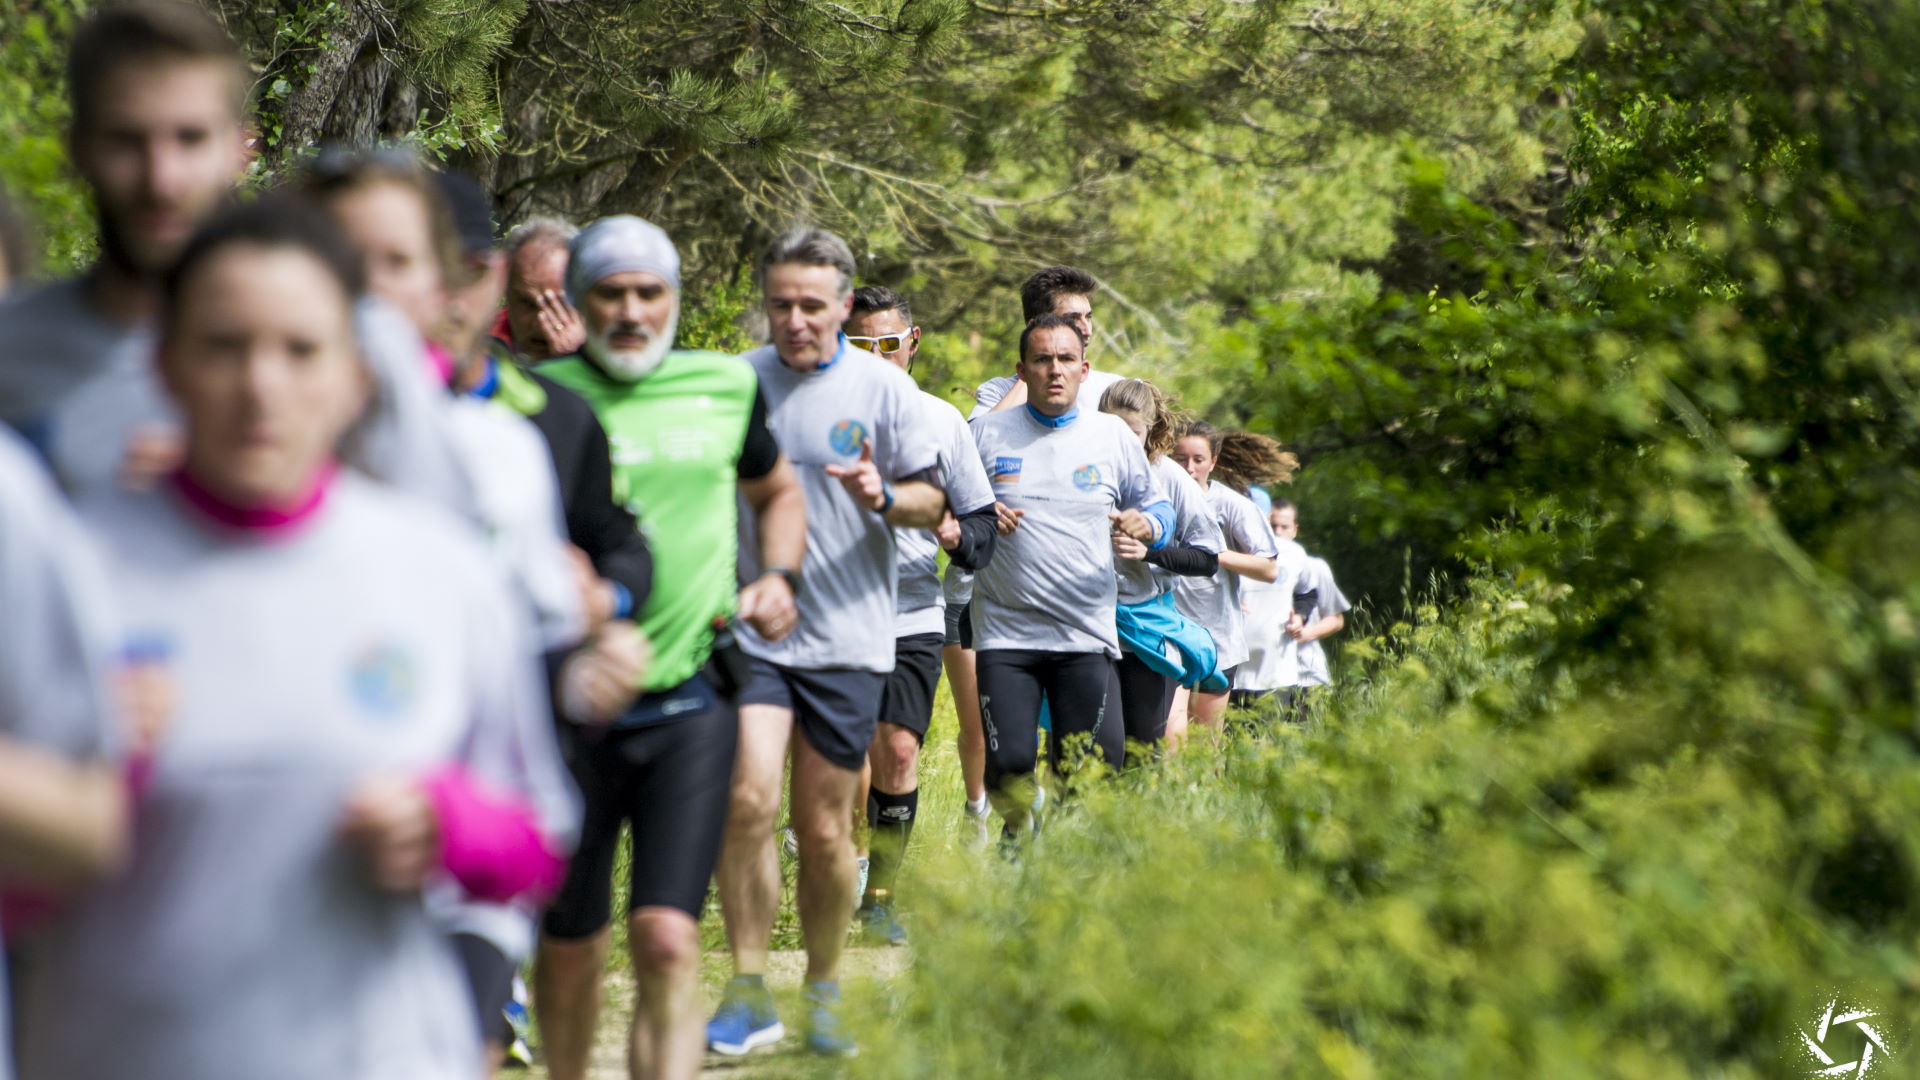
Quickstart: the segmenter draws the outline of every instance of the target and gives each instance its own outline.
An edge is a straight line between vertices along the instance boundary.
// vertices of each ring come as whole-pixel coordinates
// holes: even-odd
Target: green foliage
[[[64,86],[65,39],[87,6],[83,0],[12,0],[0,5],[0,186],[22,216],[33,222],[41,245],[43,271],[57,274],[83,262],[93,253],[92,219],[86,194],[69,171],[62,137],[69,112]]]

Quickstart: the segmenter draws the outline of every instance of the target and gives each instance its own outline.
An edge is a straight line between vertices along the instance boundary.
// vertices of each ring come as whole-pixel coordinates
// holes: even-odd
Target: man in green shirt
[[[622,822],[632,826],[630,939],[638,986],[631,1059],[636,1077],[694,1077],[704,1055],[698,984],[698,919],[722,838],[738,733],[734,702],[704,676],[718,627],[731,615],[774,640],[793,632],[796,614],[793,584],[805,550],[805,504],[795,473],[769,432],[755,372],[729,355],[671,349],[679,302],[679,256],[664,231],[637,218],[617,215],[588,225],[572,242],[567,277],[569,300],[581,311],[588,338],[580,353],[541,365],[540,372],[589,401],[609,437],[615,497],[641,521],[654,557],[654,588],[636,620],[654,655],[626,713],[603,729],[571,726],[570,760],[587,806],[579,850],[544,925],[535,979],[535,999],[553,1080],[581,1080],[591,1054],[605,953],[614,855]],[[755,515],[763,575],[736,590],[737,506]]]

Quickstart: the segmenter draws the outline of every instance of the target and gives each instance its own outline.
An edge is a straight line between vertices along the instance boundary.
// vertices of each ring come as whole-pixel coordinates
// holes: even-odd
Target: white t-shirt
[[[1292,540],[1276,538],[1278,575],[1273,584],[1250,579],[1241,581],[1241,602],[1249,658],[1234,671],[1235,690],[1267,691],[1298,685],[1299,677],[1295,644],[1285,633],[1285,625],[1293,611],[1295,594],[1312,587],[1303,583],[1309,558],[1302,547]]]
[[[1174,585],[1175,606],[1182,614],[1206,628],[1214,639],[1221,670],[1228,671],[1247,660],[1247,647],[1239,596],[1241,576],[1222,565],[1212,578],[1176,577]],[[1251,500],[1217,481],[1210,481],[1206,491],[1225,540],[1225,550],[1266,558],[1277,557],[1276,539],[1269,524]]]
[[[898,568],[895,637],[923,634],[944,634],[946,601],[938,566],[939,543],[930,529],[894,529]],[[926,422],[936,433],[939,443],[939,477],[955,516],[977,511],[993,502],[993,493],[975,448],[971,430],[954,406],[939,397],[921,392],[921,400],[926,410]]]
[[[1302,591],[1309,589],[1319,590],[1315,610],[1306,618],[1309,623],[1335,613],[1343,614],[1351,610],[1351,605],[1339,588],[1325,559],[1310,556],[1303,577]],[[1303,644],[1291,642],[1297,650],[1297,662],[1300,673],[1300,686],[1326,686],[1331,684],[1330,668],[1325,650],[1320,639]]]

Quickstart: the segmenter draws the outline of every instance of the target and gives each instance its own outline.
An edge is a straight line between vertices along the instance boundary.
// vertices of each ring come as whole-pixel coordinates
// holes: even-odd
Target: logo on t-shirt
[[[859,419],[843,419],[833,426],[829,434],[830,445],[835,452],[843,456],[858,456],[869,435],[865,426]]]
[[[991,477],[991,481],[997,483],[1017,483],[1020,479],[1023,463],[1023,459],[1019,457],[1005,456],[999,456],[995,458]]]
[[[1081,466],[1072,473],[1072,481],[1075,487],[1082,491],[1090,492],[1095,490],[1101,485],[1101,473],[1097,465],[1089,465]]]
[[[391,718],[405,709],[414,699],[416,688],[416,675],[413,662],[409,654],[397,645],[385,643],[368,647],[357,656],[349,673],[350,688],[355,701],[367,712],[383,718]]]

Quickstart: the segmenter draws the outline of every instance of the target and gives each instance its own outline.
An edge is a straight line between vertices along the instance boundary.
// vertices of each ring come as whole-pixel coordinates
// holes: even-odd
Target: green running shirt
[[[574,355],[542,364],[537,371],[585,397],[608,434],[615,500],[635,514],[653,554],[656,584],[638,620],[655,653],[641,690],[649,692],[675,687],[699,671],[709,657],[714,620],[732,615],[736,604],[737,481],[759,386],[753,369],[730,355],[710,352],[671,351],[656,369],[636,384],[611,380],[583,358]]]

